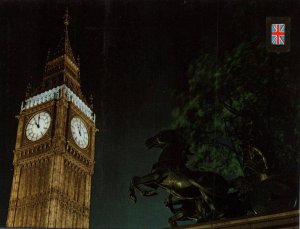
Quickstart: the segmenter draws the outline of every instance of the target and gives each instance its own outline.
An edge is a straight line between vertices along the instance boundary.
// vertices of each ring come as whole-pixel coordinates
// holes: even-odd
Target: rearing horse
[[[135,193],[135,188],[144,196],[152,196],[158,194],[154,191],[159,187],[169,192],[170,194],[179,199],[192,200],[202,205],[199,209],[202,209],[204,217],[216,217],[224,212],[219,207],[225,204],[221,201],[223,200],[228,190],[227,182],[220,175],[210,172],[191,171],[186,167],[187,157],[189,153],[189,146],[182,136],[176,130],[165,130],[160,132],[146,141],[145,145],[150,149],[154,147],[163,149],[157,162],[153,165],[151,173],[141,177],[133,177],[130,186],[130,197],[135,203],[137,199]],[[151,188],[151,190],[146,190],[141,187],[143,185]]]

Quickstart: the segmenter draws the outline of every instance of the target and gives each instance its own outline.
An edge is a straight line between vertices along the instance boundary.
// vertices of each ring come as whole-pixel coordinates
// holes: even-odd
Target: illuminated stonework
[[[68,36],[68,14],[66,13],[64,24],[66,25],[64,36],[55,52],[48,57],[42,82],[34,91],[26,93],[26,100],[22,103],[20,114],[17,116],[19,120],[14,153],[14,171],[6,227],[46,228],[89,228],[90,208],[91,180],[94,171],[95,137],[97,130],[95,123],[95,115],[81,91],[79,61],[74,58]],[[86,137],[88,141],[84,148],[74,140],[71,130],[71,121],[75,116],[84,124]],[[39,129],[46,127],[41,123],[43,118],[38,114],[46,114],[50,116],[45,130]],[[33,134],[25,135],[28,127],[34,129],[36,133],[43,132],[42,136],[38,138]]]
[[[47,102],[55,99],[59,99],[63,96],[66,96],[68,101],[71,101],[78,108],[88,117],[95,122],[96,117],[92,110],[70,89],[66,86],[62,85],[49,90],[32,97],[25,100],[25,103],[22,103],[21,107],[21,111],[27,109],[29,109]]]

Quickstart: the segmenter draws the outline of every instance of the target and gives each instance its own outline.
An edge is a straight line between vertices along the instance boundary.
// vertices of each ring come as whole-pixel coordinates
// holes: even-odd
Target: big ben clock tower
[[[89,223],[91,183],[91,178],[94,168],[95,138],[96,129],[95,122],[95,115],[92,110],[92,105],[87,102],[81,91],[80,78],[79,60],[75,60],[71,47],[68,34],[69,16],[67,10],[64,19],[65,30],[56,50],[48,54],[44,75],[41,85],[32,92],[21,106],[21,110],[18,116],[19,121],[14,154],[14,170],[7,222],[7,227],[33,227],[56,228],[89,228]]]

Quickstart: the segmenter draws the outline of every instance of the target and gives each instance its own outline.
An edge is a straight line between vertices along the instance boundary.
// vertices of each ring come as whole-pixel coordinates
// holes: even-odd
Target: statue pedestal
[[[241,218],[229,219],[214,221],[204,223],[181,227],[179,228],[194,229],[251,229],[270,228],[293,229],[299,228],[299,216],[300,210],[292,210],[283,212],[270,214],[266,215],[262,215],[250,216]]]

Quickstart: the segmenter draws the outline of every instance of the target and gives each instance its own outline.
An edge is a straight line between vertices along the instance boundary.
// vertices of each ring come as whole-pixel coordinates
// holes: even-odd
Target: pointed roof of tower
[[[69,14],[67,8],[64,17],[64,33],[57,47],[54,52],[48,52],[43,79],[43,84],[42,82],[41,90],[49,89],[64,84],[70,88],[73,92],[80,96],[82,93],[80,87],[81,87],[80,83],[80,79],[79,58],[77,62],[74,57],[69,38],[68,30],[69,22]]]
[[[84,104],[90,108],[93,107],[87,101],[81,90],[80,77],[80,58],[75,59],[71,46],[69,38],[68,30],[69,22],[69,14],[67,8],[64,17],[64,33],[57,47],[54,52],[48,51],[42,83],[33,91],[29,94],[28,92],[26,97],[32,97],[43,93],[48,91],[55,90],[63,86],[67,87],[72,96],[77,96]]]
[[[69,38],[68,30],[69,22],[70,16],[69,18],[68,8],[66,8],[66,11],[64,17],[64,26],[65,26],[64,30],[64,34],[60,40],[57,47],[49,56],[49,60],[54,59],[61,56],[66,55],[73,63],[77,65],[77,63],[74,57],[72,49]]]

